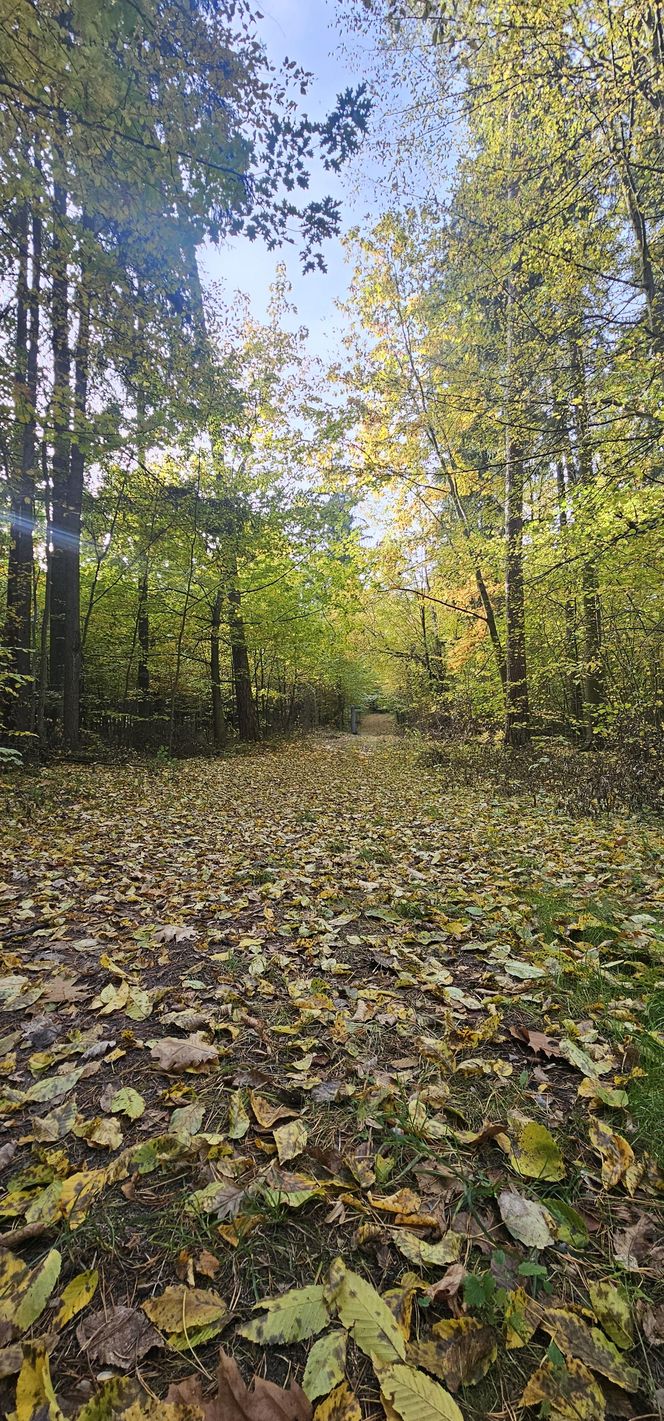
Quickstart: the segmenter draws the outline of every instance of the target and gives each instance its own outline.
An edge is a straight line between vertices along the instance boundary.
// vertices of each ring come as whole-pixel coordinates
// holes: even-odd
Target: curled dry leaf
[[[622,1136],[614,1132],[604,1121],[595,1118],[590,1121],[589,1134],[591,1143],[601,1158],[601,1177],[604,1188],[609,1189],[614,1187],[626,1178],[628,1172],[635,1163],[635,1157],[630,1145]]]

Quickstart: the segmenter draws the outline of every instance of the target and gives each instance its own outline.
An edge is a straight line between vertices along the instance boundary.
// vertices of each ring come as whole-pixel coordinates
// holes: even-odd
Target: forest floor
[[[661,820],[635,814],[571,815],[552,796],[498,783],[466,783],[449,760],[437,767],[416,744],[389,738],[325,737],[216,761],[48,767],[6,783],[0,894],[2,1119],[0,1225],[0,1398],[19,1420],[154,1421],[351,1421],[372,1416],[424,1421],[547,1415],[555,1421],[660,1416],[664,1411],[664,988],[664,899]]]

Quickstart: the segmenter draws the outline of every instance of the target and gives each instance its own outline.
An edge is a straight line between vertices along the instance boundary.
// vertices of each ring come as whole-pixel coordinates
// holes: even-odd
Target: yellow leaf
[[[318,1285],[310,1285],[303,1288],[290,1290],[277,1298],[264,1300],[256,1306],[264,1310],[264,1314],[238,1330],[243,1337],[260,1344],[285,1343],[306,1340],[323,1331],[330,1319],[324,1288]]]
[[[273,1135],[277,1148],[279,1162],[283,1164],[302,1153],[307,1144],[308,1134],[306,1127],[301,1120],[295,1120],[273,1130]]]
[[[591,1143],[602,1159],[601,1177],[604,1188],[609,1189],[621,1182],[630,1168],[634,1165],[635,1159],[631,1146],[623,1137],[612,1131],[610,1127],[601,1120],[593,1118],[590,1124],[589,1133]]]
[[[381,1362],[391,1363],[405,1358],[406,1346],[404,1337],[388,1306],[372,1286],[356,1273],[347,1269],[341,1259],[336,1259],[330,1270],[327,1298],[336,1311],[343,1325],[351,1334],[358,1347],[367,1355]]]
[[[53,1320],[53,1325],[58,1328],[63,1327],[79,1312],[88,1305],[95,1293],[98,1283],[98,1272],[96,1268],[79,1274],[68,1283],[62,1292],[60,1306]]]
[[[628,1349],[634,1345],[634,1334],[627,1297],[623,1290],[608,1282],[588,1284],[589,1297],[594,1313],[606,1334],[619,1348]]]
[[[433,1327],[433,1339],[414,1345],[409,1351],[409,1360],[445,1381],[451,1391],[456,1391],[462,1385],[474,1385],[483,1378],[497,1356],[496,1338],[493,1329],[473,1317],[463,1317],[440,1322]]]
[[[403,1421],[445,1421],[463,1421],[462,1413],[456,1403],[447,1391],[420,1371],[405,1365],[394,1365],[380,1372],[379,1378],[382,1394],[388,1399],[397,1415]]]
[[[289,1118],[298,1113],[296,1109],[280,1104],[274,1105],[256,1090],[251,1090],[249,1096],[252,1110],[259,1127],[267,1130],[272,1129],[277,1120]]]
[[[83,1138],[90,1144],[99,1148],[118,1150],[122,1144],[123,1138],[122,1130],[119,1121],[114,1117],[110,1118],[97,1116],[74,1126],[73,1133],[79,1138]]]
[[[313,1416],[313,1421],[362,1421],[362,1414],[357,1398],[345,1380],[323,1401],[317,1406]]]
[[[179,1352],[215,1336],[225,1326],[229,1313],[228,1307],[220,1297],[210,1290],[192,1288],[181,1284],[167,1287],[161,1295],[148,1300],[141,1305],[143,1311],[152,1323],[167,1335],[170,1346]]]
[[[521,1286],[506,1294],[504,1309],[505,1344],[508,1350],[522,1347],[528,1343],[540,1325],[542,1310],[541,1306],[532,1299]]]
[[[18,1378],[16,1392],[16,1421],[66,1421],[57,1401],[50,1376],[48,1355],[44,1347],[34,1344],[24,1344],[24,1360]]]
[[[238,1090],[231,1095],[229,1106],[229,1122],[228,1135],[231,1140],[240,1140],[246,1135],[250,1127],[250,1118],[245,1105],[243,1092]]]
[[[589,1370],[579,1361],[573,1358],[557,1364],[546,1358],[529,1379],[518,1404],[524,1407],[545,1404],[550,1407],[556,1421],[605,1421],[605,1402],[601,1389]]]
[[[61,1254],[53,1248],[41,1263],[33,1268],[23,1266],[20,1273],[11,1266],[3,1276],[2,1291],[0,1295],[0,1320],[13,1324],[20,1332],[26,1331],[41,1314],[57,1282],[61,1265]]]
[[[564,1178],[566,1172],[562,1155],[556,1142],[546,1127],[535,1121],[518,1122],[516,1129],[516,1138],[509,1148],[509,1158],[514,1169],[522,1176],[535,1179],[550,1181],[558,1181]]]
[[[638,1371],[626,1363],[617,1349],[598,1328],[589,1328],[581,1318],[567,1309],[559,1308],[548,1308],[542,1317],[541,1327],[552,1335],[557,1347],[565,1356],[577,1359],[590,1369],[605,1377],[616,1385],[630,1392],[636,1391],[641,1383]]]
[[[450,1231],[437,1243],[432,1244],[422,1239],[416,1234],[405,1229],[395,1231],[392,1235],[392,1240],[400,1252],[411,1261],[426,1267],[435,1266],[443,1266],[456,1261],[459,1257],[461,1248],[461,1236]]]
[[[302,1387],[307,1397],[312,1401],[327,1394],[341,1382],[344,1376],[346,1357],[347,1334],[342,1331],[332,1331],[320,1337],[314,1344],[308,1356],[302,1383]]]

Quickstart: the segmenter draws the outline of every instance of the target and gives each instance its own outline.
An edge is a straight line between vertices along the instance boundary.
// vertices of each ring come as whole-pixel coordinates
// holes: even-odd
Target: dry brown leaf
[[[89,1315],[82,1320],[75,1333],[80,1347],[92,1361],[128,1370],[135,1367],[142,1357],[153,1348],[164,1346],[163,1337],[140,1310],[123,1306],[116,1306],[106,1312],[98,1311]]]
[[[166,1037],[153,1044],[151,1050],[151,1058],[161,1070],[167,1073],[179,1073],[185,1071],[206,1071],[218,1062],[218,1053],[216,1047],[199,1039],[196,1034],[184,1039],[180,1038]]]

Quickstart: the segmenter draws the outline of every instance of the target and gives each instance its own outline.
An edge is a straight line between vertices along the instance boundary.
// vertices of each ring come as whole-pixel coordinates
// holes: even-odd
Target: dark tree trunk
[[[222,600],[222,593],[218,590],[212,608],[210,645],[211,698],[213,742],[216,747],[223,745],[226,739],[227,728],[224,714],[221,687],[220,662],[220,635]]]
[[[150,686],[149,655],[150,646],[149,623],[149,594],[147,563],[139,582],[138,594],[137,629],[138,652],[137,687],[144,705],[149,698]]]
[[[578,735],[583,725],[583,700],[578,661],[578,650],[576,609],[574,600],[568,596],[565,600],[564,611],[565,643],[565,659],[564,686],[567,705],[567,713],[573,731]],[[568,521],[567,512],[567,490],[564,465],[562,459],[557,464],[558,514],[563,554],[566,554]]]
[[[231,648],[239,738],[246,742],[255,742],[260,740],[260,728],[253,693],[245,627],[241,609],[241,596],[238,585],[236,556],[232,554],[228,589],[227,594]]]
[[[33,587],[34,581],[33,532],[35,505],[36,426],[41,264],[41,222],[36,214],[31,217],[26,203],[18,210],[17,241],[19,253],[15,377],[15,440],[12,452],[10,532],[4,641],[8,654],[8,678],[4,709],[7,728],[24,735],[32,732],[34,719],[33,650]],[[32,272],[28,280],[30,225],[32,229]]]
[[[53,236],[51,258],[51,324],[53,372],[52,422],[53,426],[51,540],[48,571],[50,586],[50,619],[49,682],[55,705],[61,708],[64,691],[65,659],[65,629],[67,598],[67,512],[70,469],[70,407],[71,401],[70,378],[71,358],[69,344],[69,305],[66,234],[67,193],[60,183],[55,182],[53,198]]]
[[[505,571],[506,629],[506,701],[505,742],[512,747],[519,747],[527,743],[530,737],[529,710],[525,631],[525,606],[523,564],[523,515],[524,475],[523,454],[521,448],[515,444],[508,431],[506,458],[505,507],[506,558]]]
[[[78,748],[80,737],[81,640],[80,573],[81,522],[85,461],[85,425],[89,366],[90,298],[83,271],[81,278],[79,324],[75,354],[74,403],[74,428],[70,454],[70,470],[67,490],[66,527],[67,540],[64,557],[66,571],[65,588],[66,594],[64,628],[65,657],[63,691],[63,734],[65,745],[72,750]]]
[[[601,716],[605,701],[605,693],[602,646],[602,623],[601,602],[596,562],[591,556],[584,561],[582,569],[582,596],[584,644],[583,689],[586,749],[601,744]],[[580,488],[588,490],[593,481],[592,454],[589,426],[584,362],[579,345],[573,341],[571,353],[577,459],[576,481]]]

